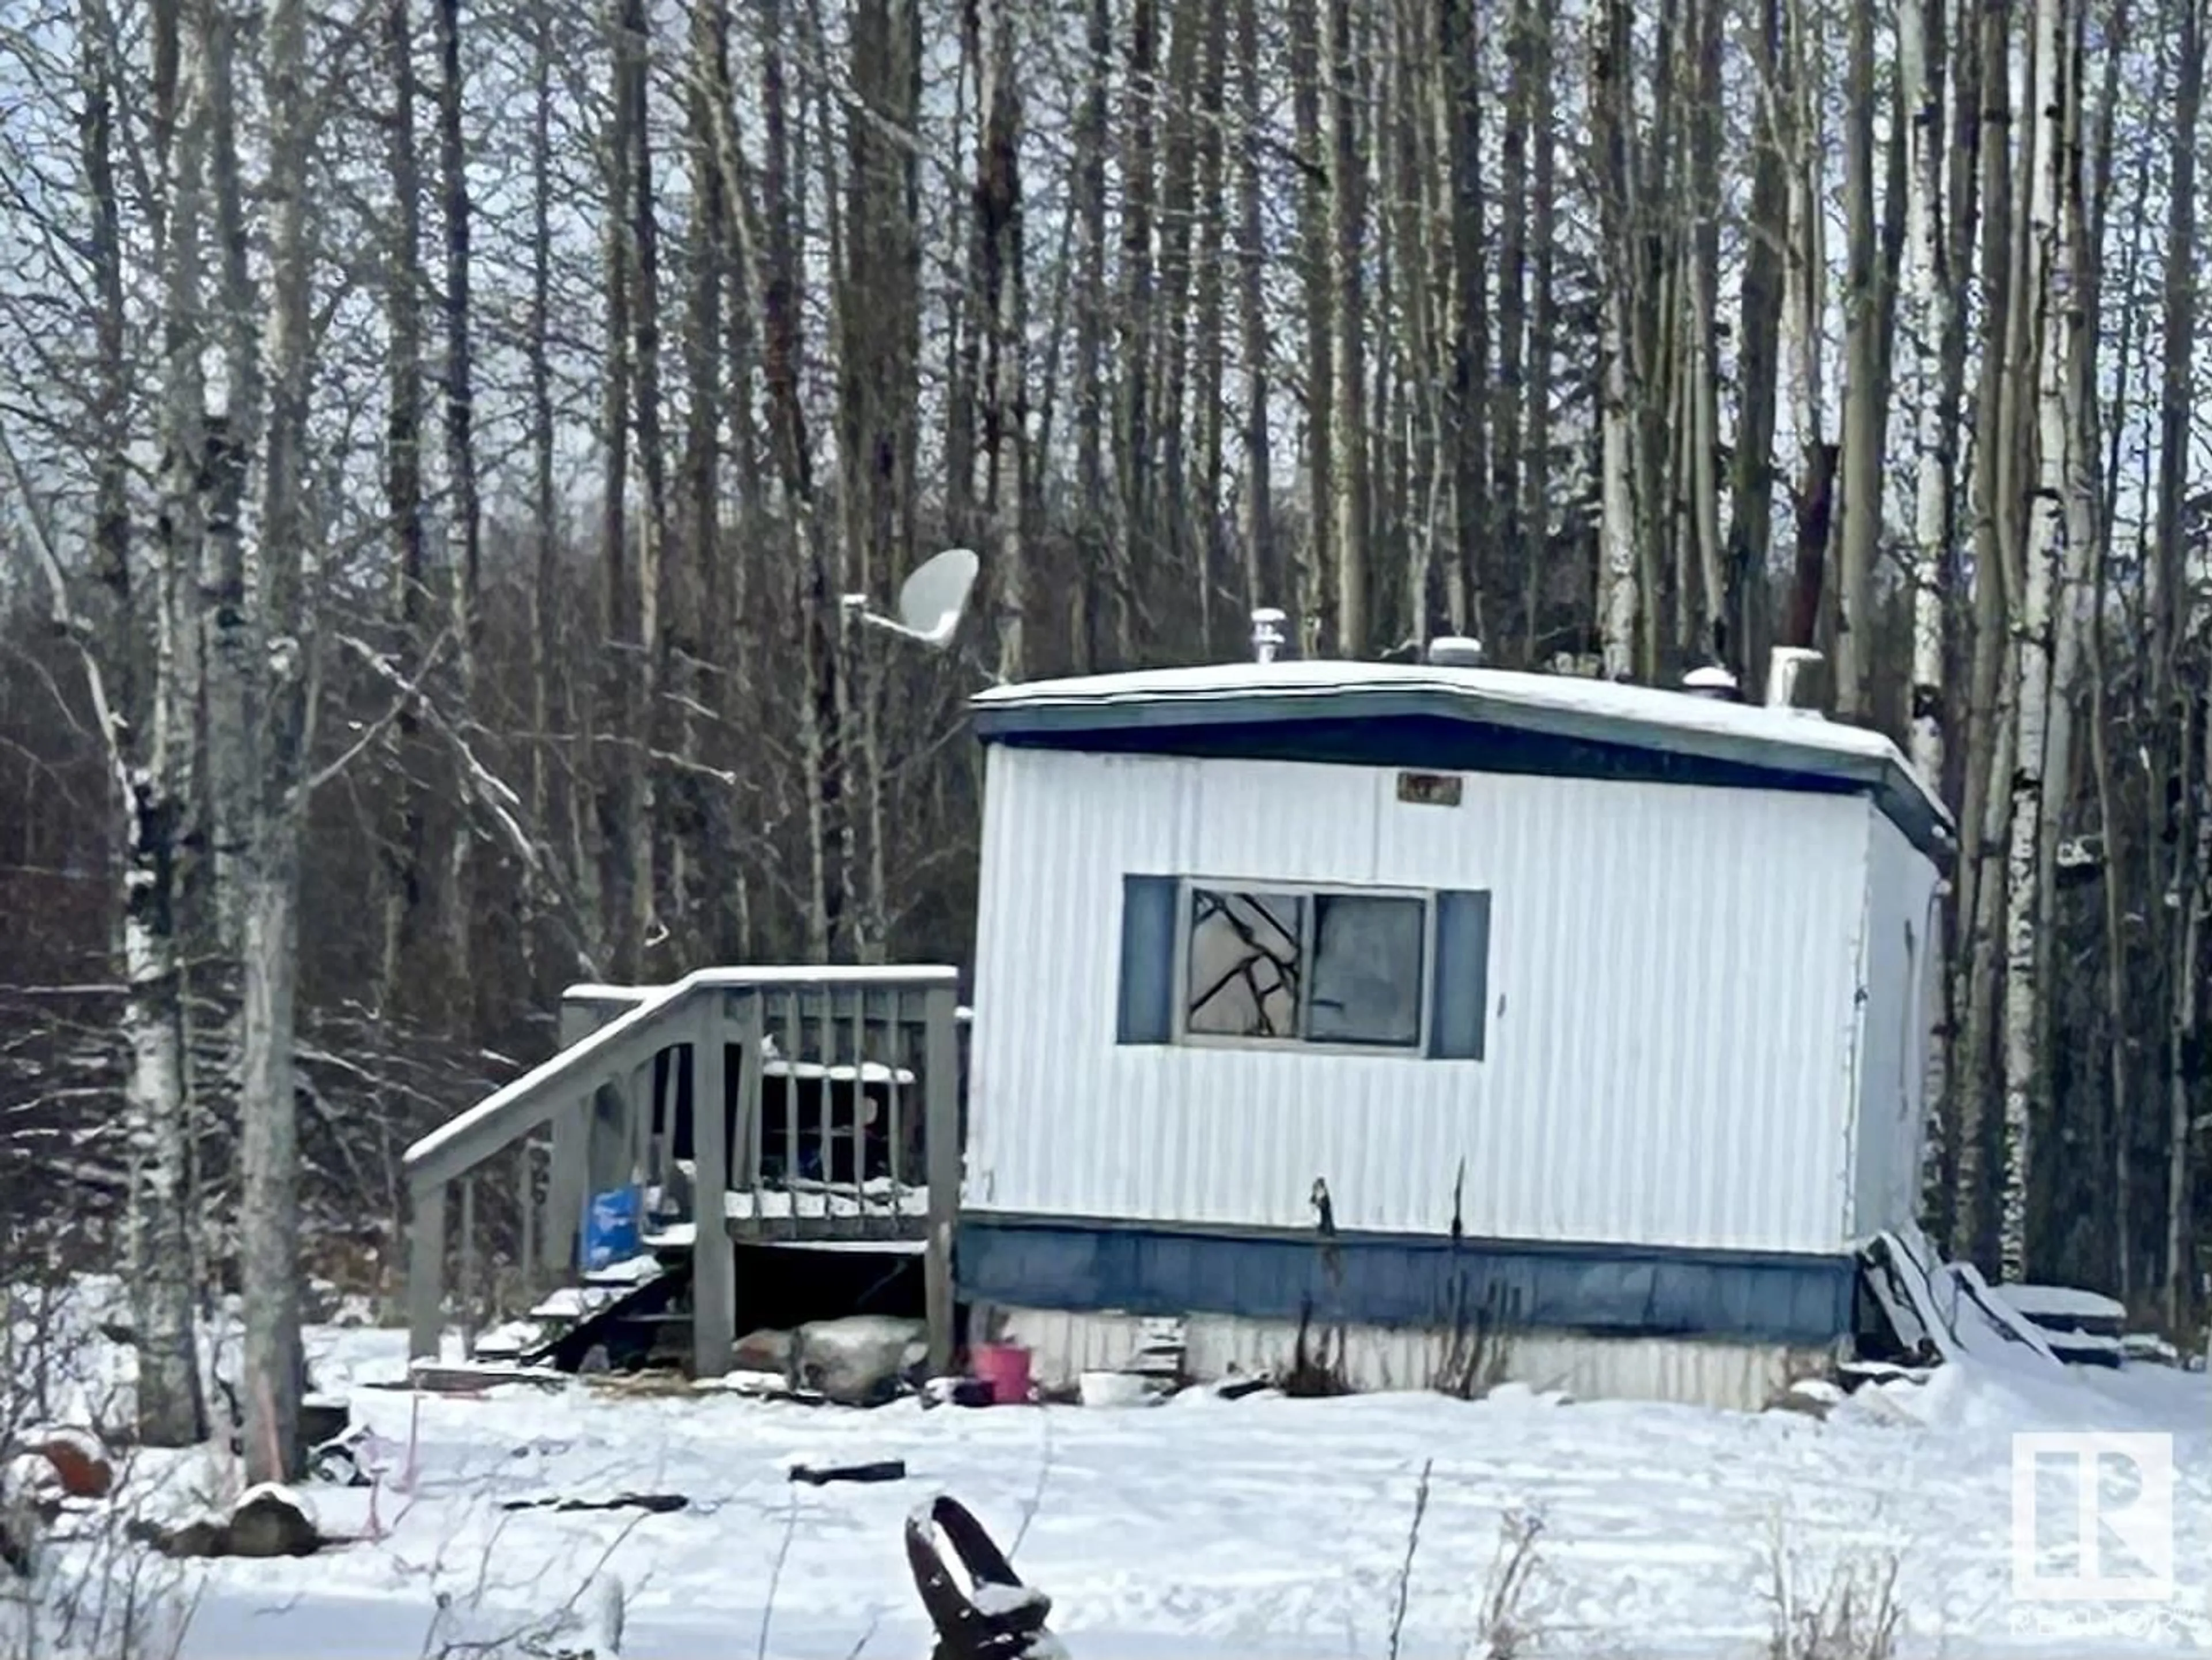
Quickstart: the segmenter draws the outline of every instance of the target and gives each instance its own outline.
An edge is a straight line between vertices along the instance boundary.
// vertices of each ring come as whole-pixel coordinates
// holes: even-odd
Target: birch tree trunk
[[[1304,307],[1304,357],[1302,407],[1306,424],[1304,489],[1307,534],[1291,610],[1297,618],[1297,638],[1304,654],[1316,654],[1335,636],[1335,569],[1331,493],[1336,476],[1334,409],[1334,296],[1329,212],[1330,165],[1323,119],[1322,19],[1329,0],[1296,0],[1291,8],[1289,50],[1295,138],[1299,163],[1298,264]]]
[[[1122,156],[1121,407],[1117,417],[1121,506],[1113,578],[1129,620],[1126,632],[1132,647],[1147,616],[1152,563],[1147,550],[1157,528],[1158,493],[1153,476],[1158,443],[1152,423],[1156,315],[1154,239],[1159,98],[1159,0],[1133,0],[1127,37],[1125,94],[1128,111]]]
[[[1226,472],[1224,398],[1226,371],[1224,252],[1228,241],[1224,122],[1218,115],[1226,110],[1228,0],[1203,0],[1204,20],[1194,107],[1202,112],[1198,131],[1195,198],[1200,224],[1194,305],[1194,358],[1190,407],[1198,429],[1196,497],[1200,514],[1194,556],[1199,580],[1198,645],[1211,658],[1216,636],[1215,600],[1226,576],[1222,502]]]
[[[1076,480],[1079,517],[1076,538],[1080,568],[1075,598],[1079,614],[1073,632],[1078,668],[1095,672],[1106,660],[1127,664],[1134,648],[1127,635],[1128,609],[1112,577],[1121,541],[1115,528],[1121,509],[1107,467],[1111,391],[1105,369],[1109,301],[1107,210],[1107,172],[1113,16],[1109,0],[1089,0],[1086,8],[1086,64],[1082,96],[1075,123],[1075,185],[1072,209],[1078,240],[1074,344]]]
[[[631,569],[629,513],[635,295],[629,248],[630,234],[631,147],[623,30],[619,13],[610,20],[618,65],[613,76],[610,129],[605,142],[604,251],[607,310],[599,436],[602,452],[600,668],[592,736],[635,742],[641,714],[636,705],[636,584]],[[627,754],[608,764],[597,751],[586,751],[586,775],[599,779],[598,841],[603,871],[599,929],[602,951],[617,979],[636,980],[641,942],[631,924],[638,908],[637,886],[650,877],[637,863],[640,770]]]
[[[2191,1226],[2190,1136],[2195,1116],[2191,1067],[2199,1049],[2203,933],[2207,910],[2207,865],[2212,831],[2204,811],[2203,794],[2212,779],[2212,767],[2207,764],[2206,732],[2200,701],[2192,697],[2181,725],[2177,783],[2183,808],[2178,830],[2169,967],[2170,996],[2166,1071],[2168,1126],[2165,1240],[2161,1280],[2163,1310],[2170,1329],[2179,1330],[2193,1300],[2195,1274],[2191,1256]]]
[[[1422,241],[1441,244],[1434,269],[1424,269],[1416,278],[1435,294],[1432,309],[1448,321],[1449,371],[1443,404],[1428,417],[1437,435],[1437,466],[1449,469],[1449,551],[1445,564],[1446,608],[1455,628],[1486,640],[1508,549],[1496,532],[1504,520],[1493,496],[1490,447],[1494,437],[1501,452],[1508,440],[1491,431],[1495,377],[1491,368],[1482,131],[1483,95],[1481,9],[1471,0],[1446,0],[1436,8],[1436,51],[1428,63],[1406,65],[1430,89],[1422,111],[1432,128],[1431,190]],[[1412,620],[1416,638],[1428,639],[1432,622],[1419,595]]]
[[[1292,602],[1276,542],[1269,409],[1272,383],[1265,277],[1267,250],[1263,225],[1265,181],[1261,161],[1267,135],[1262,127],[1260,23],[1257,0],[1236,0],[1236,82],[1240,127],[1238,147],[1238,308],[1243,378],[1243,446],[1244,475],[1242,500],[1247,606],[1284,607]]]
[[[204,741],[204,814],[211,856],[198,883],[198,994],[216,1015],[221,1093],[228,1094],[238,1061],[237,999],[244,897],[241,858],[253,830],[247,821],[253,783],[246,740],[248,686],[255,669],[245,599],[253,572],[245,533],[246,474],[259,405],[259,313],[248,261],[250,223],[240,168],[234,58],[239,20],[219,4],[208,22],[205,45],[209,104],[208,173],[219,270],[221,334],[207,341],[209,363],[221,366],[205,401],[201,489],[206,510],[198,575],[200,639],[197,658]]]
[[[201,481],[205,439],[202,352],[208,341],[203,265],[214,0],[164,0],[156,30],[173,28],[176,45],[175,95],[162,167],[167,240],[163,281],[161,520],[139,593],[149,602],[155,648],[152,674],[133,726],[143,736],[121,768],[124,825],[123,954],[127,988],[124,1021],[130,1054],[125,1122],[131,1155],[130,1280],[138,1364],[137,1408],[138,1436],[149,1445],[186,1446],[204,1438],[206,1414],[194,1313],[189,1181],[191,1117],[185,1054],[179,929],[179,861],[189,808],[197,654],[184,585],[199,563],[205,529]]]
[[[1946,368],[1959,321],[1952,286],[1943,184],[1948,147],[1944,107],[1946,0],[1913,0],[1898,22],[1910,152],[1907,219],[1914,371],[1915,511],[1911,566],[1912,642],[1909,747],[1914,769],[1932,791],[1946,789],[1943,716],[1948,651],[1947,599],[1959,565],[1953,557],[1955,417]],[[1928,1113],[1922,1176],[1923,1210],[1932,1215],[1941,1204],[1949,1080],[1948,1032],[1929,1033],[1923,1091]],[[1928,968],[1948,1000],[1948,929],[1938,924],[1926,945]]]
[[[978,0],[982,135],[978,157],[975,197],[977,244],[982,252],[983,298],[988,321],[990,374],[985,420],[986,449],[990,471],[989,499],[1000,585],[999,676],[1005,681],[1018,680],[1026,674],[1025,627],[1030,602],[1023,534],[1026,438],[1024,319],[1020,189],[1018,171],[1021,110],[1016,56],[1018,0]]]
[[[726,350],[723,305],[731,276],[731,200],[720,149],[720,128],[732,96],[729,50],[730,14],[726,0],[691,0],[690,66],[685,100],[692,194],[685,349],[688,410],[683,460],[687,538],[677,613],[671,620],[671,693],[681,711],[679,754],[687,769],[674,784],[696,836],[679,839],[672,853],[671,889],[686,892],[686,846],[696,848],[704,918],[689,942],[716,961],[738,961],[740,871],[732,843],[731,794],[699,769],[700,738],[694,713],[727,698],[726,677],[735,666],[727,620],[733,616],[723,570],[721,485],[729,356]]]
[[[393,228],[386,288],[387,377],[386,431],[386,490],[393,573],[393,613],[399,642],[409,663],[418,664],[428,642],[422,441],[423,380],[422,312],[428,286],[422,262],[422,179],[417,152],[412,0],[387,0],[385,15],[386,65],[392,86],[386,149]],[[395,776],[389,792],[382,866],[385,884],[383,950],[376,1006],[382,1010],[410,1008],[427,988],[416,951],[425,901],[427,758],[420,754],[420,713],[410,702],[398,713],[388,747]]]
[[[916,214],[915,155],[902,136],[915,128],[920,92],[919,14],[909,0],[870,0],[850,13],[853,86],[866,106],[848,119],[846,267],[840,307],[840,441],[850,483],[846,494],[847,582],[854,592],[882,593],[904,577],[913,563],[921,244]],[[866,863],[856,885],[856,931],[864,960],[877,960],[885,944],[890,902],[882,727],[884,678],[880,653],[851,653],[847,683],[853,728],[847,739],[853,791],[860,804],[852,821],[865,825]]]
[[[1331,72],[1329,224],[1332,236],[1332,281],[1334,290],[1334,422],[1338,435],[1331,477],[1336,579],[1335,652],[1345,658],[1364,657],[1372,647],[1368,599],[1368,478],[1364,391],[1364,279],[1363,272],[1366,223],[1364,140],[1360,119],[1362,67],[1354,44],[1352,0],[1328,0],[1329,29],[1328,50]]]
[[[1867,711],[1872,633],[1873,577],[1882,517],[1883,472],[1879,325],[1881,308],[1875,233],[1874,8],[1869,4],[1850,6],[1846,82],[1845,192],[1847,229],[1841,520],[1838,541],[1834,694],[1836,709],[1844,719],[1863,719]]]
[[[635,328],[632,416],[645,496],[637,546],[635,723],[622,735],[630,772],[628,796],[629,864],[635,874],[626,931],[643,967],[644,953],[669,938],[669,925],[682,920],[664,913],[658,764],[666,718],[663,697],[666,664],[667,546],[670,514],[662,403],[660,287],[657,194],[650,127],[651,47],[648,16],[642,0],[623,0],[617,49],[618,92],[629,111],[621,125],[629,143],[623,163],[631,173],[625,246],[634,300],[631,314]]]
[[[1723,203],[1719,156],[1724,119],[1722,72],[1723,0],[1698,0],[1685,41],[1695,63],[1692,112],[1690,204],[1694,216],[1686,240],[1689,326],[1685,348],[1689,460],[1685,480],[1698,584],[1694,630],[1682,643],[1692,653],[1716,663],[1725,662],[1729,640],[1729,590],[1720,516],[1722,496],[1717,325],[1719,313],[1720,228]]]
[[[313,667],[314,544],[321,533],[307,505],[308,408],[311,382],[310,301],[313,261],[307,193],[316,122],[308,76],[306,0],[271,0],[265,17],[264,46],[270,143],[265,191],[270,222],[270,295],[264,350],[270,405],[260,524],[265,546],[258,588],[250,598],[256,668],[249,715],[256,788],[246,900],[241,1091],[241,1286],[244,1305],[245,1457],[250,1481],[284,1481],[303,1473],[298,1426],[305,1369],[300,1328],[299,1149],[294,1079],[301,838]]]
[[[457,708],[473,708],[481,630],[479,597],[482,534],[475,439],[475,387],[471,302],[471,216],[463,130],[465,83],[461,60],[459,0],[435,0],[440,64],[438,117],[444,246],[444,446],[448,503],[446,516],[446,558],[453,641]],[[451,826],[444,893],[447,968],[456,995],[472,1003],[471,931],[475,915],[469,854],[471,841],[466,814],[449,809],[444,817]]]
[[[1951,1124],[1955,1164],[1953,1254],[1977,1261],[1986,1246],[1991,1081],[2002,1073],[1996,1047],[2010,802],[2006,788],[2015,739],[2008,628],[2017,537],[2020,450],[2009,387],[2015,376],[2015,319],[2027,307],[2015,279],[2015,193],[2008,136],[2015,117],[2008,12],[1994,7],[1982,12],[1972,62],[1982,187],[1981,331],[1984,342],[1972,410],[1977,440],[1971,484],[1974,525],[1973,654],[1971,665],[1957,914],[1962,939],[1955,960],[1954,1007],[1961,1029],[1954,1055]]]
[[[1204,569],[1194,568],[1191,532],[1196,515],[1189,510],[1188,400],[1192,337],[1191,298],[1197,159],[1197,80],[1204,0],[1167,0],[1167,58],[1157,108],[1160,125],[1161,185],[1158,289],[1153,316],[1159,342],[1157,356],[1162,372],[1152,384],[1152,407],[1146,423],[1158,445],[1157,479],[1163,511],[1158,518],[1156,557],[1185,596],[1173,609],[1177,618],[1195,614],[1202,623],[1206,601]]]
[[[1959,319],[1953,293],[1942,185],[1948,145],[1944,122],[1945,0],[1914,0],[1908,15],[1900,20],[1900,59],[1908,89],[1911,201],[1908,221],[1915,367],[1915,508],[1912,572],[1912,654],[1910,750],[1915,769],[1931,788],[1942,789],[1945,773],[1943,715],[1947,648],[1945,595],[1955,563],[1951,558],[1954,418],[1942,368]]]
[[[781,0],[764,0],[760,21],[764,159],[761,185],[764,263],[763,289],[763,375],[788,588],[799,617],[807,676],[798,710],[807,830],[805,941],[811,960],[827,961],[845,926],[846,897],[833,851],[840,842],[844,803],[841,761],[836,747],[836,645],[822,530],[816,520],[811,453],[800,381],[804,358],[798,220],[788,81]]]
[[[262,669],[251,619],[252,595],[260,580],[261,544],[248,534],[248,474],[262,408],[261,304],[250,261],[254,229],[242,170],[235,54],[243,17],[219,4],[208,23],[209,183],[220,271],[219,298],[212,314],[222,325],[203,349],[211,375],[206,394],[200,486],[206,509],[199,560],[197,671],[202,745],[201,820],[191,828],[213,856],[182,865],[195,874],[184,885],[186,956],[184,1026],[196,1224],[196,1253],[204,1263],[227,1254],[233,1168],[221,1158],[203,1164],[208,1130],[241,1113],[244,920],[257,775],[252,739],[253,684]]]
[[[1723,660],[1746,684],[1752,684],[1767,635],[1767,570],[1772,550],[1776,439],[1784,281],[1784,250],[1788,240],[1788,188],[1781,134],[1782,0],[1759,0],[1753,37],[1756,72],[1771,92],[1759,98],[1754,119],[1748,245],[1744,255],[1740,296],[1737,420],[1732,447],[1730,525],[1724,566],[1726,634]]]
[[[2195,1049],[2199,971],[2197,951],[2205,878],[2199,850],[2203,809],[2196,794],[2206,775],[2188,674],[2204,660],[2191,649],[2194,605],[2190,590],[2188,516],[2192,435],[2197,409],[2194,348],[2199,318],[2200,260],[2195,198],[2206,48],[2203,0],[2174,0],[2176,83],[2170,143],[2161,304],[2160,380],[2152,607],[2146,642],[2150,695],[2165,774],[2175,781],[2169,854],[2151,854],[2151,876],[2163,891],[2160,911],[2168,941],[2166,1091],[2169,1116],[2164,1298],[2169,1328],[2177,1329],[2191,1287],[2186,1252],[2191,1108],[2185,1057]],[[2130,1122],[2121,1113],[2115,1133],[2116,1233],[2119,1241],[2124,1290],[2132,1283]]]
[[[1552,508],[1554,333],[1558,311],[1554,278],[1557,258],[1558,125],[1551,94],[1553,39],[1551,7],[1532,2],[1528,15],[1526,106],[1534,198],[1528,234],[1528,258],[1534,290],[1528,333],[1528,383],[1532,391],[1526,413],[1520,516],[1534,564],[1526,581],[1523,659],[1536,655],[1550,563]]]
[[[2022,290],[2034,306],[2036,490],[2030,506],[2023,577],[2013,617],[2017,739],[2011,776],[2012,819],[2008,857],[2003,1059],[2005,1154],[2000,1214],[1999,1266],[2005,1281],[2021,1281],[2029,1273],[2029,1204],[2036,1128],[2047,1082],[2042,1073],[2043,948],[2039,934],[2040,854],[2045,820],[2044,773],[2052,695],[2052,588],[2067,540],[2071,442],[2067,397],[2072,344],[2070,315],[2076,279],[2066,206],[2072,120],[2078,90],[2062,53],[2069,37],[2064,0],[2035,0],[2029,107],[2036,113],[2031,143],[2023,147],[2032,173],[2027,228],[2027,279]]]
[[[1529,246],[1532,211],[1529,155],[1534,110],[1540,95],[1532,83],[1538,0],[1513,0],[1505,29],[1509,70],[1501,131],[1498,183],[1498,371],[1492,408],[1492,493],[1499,552],[1505,569],[1514,572],[1522,617],[1530,616],[1540,582],[1541,548],[1527,520],[1523,491],[1525,408],[1537,394],[1526,368],[1531,347]],[[1485,623],[1498,645],[1504,642],[1506,611],[1495,599]]]
[[[552,363],[554,162],[552,123],[556,45],[550,9],[541,9],[532,22],[530,155],[530,297],[523,350],[527,368],[529,451],[536,574],[530,597],[531,709],[537,740],[531,745],[531,794],[534,823],[552,835],[556,747],[553,735],[556,711],[569,740],[561,824],[568,867],[586,918],[599,916],[601,867],[592,849],[593,743],[586,676],[567,671],[562,645],[580,636],[574,625],[556,629],[556,620],[564,620],[557,588],[561,556],[555,468],[556,433]],[[592,940],[595,952],[605,942]]]
[[[1627,64],[1632,43],[1631,14],[1622,0],[1605,0],[1599,9],[1592,94],[1595,106],[1592,124],[1600,201],[1601,260],[1600,340],[1599,629],[1603,675],[1607,679],[1626,680],[1634,672],[1638,617],[1639,524],[1636,496],[1632,424],[1637,417],[1632,358],[1633,295],[1638,267],[1633,243],[1629,124],[1632,117]]]
[[[1823,16],[1810,0],[1784,0],[1784,82],[1774,94],[1778,108],[1777,129],[1784,155],[1789,233],[1784,261],[1784,313],[1791,423],[1802,457],[1793,505],[1796,544],[1795,591],[1788,633],[1791,643],[1809,648],[1819,644],[1834,518],[1838,450],[1827,438],[1827,374],[1821,336],[1827,310],[1829,274],[1822,125]]]

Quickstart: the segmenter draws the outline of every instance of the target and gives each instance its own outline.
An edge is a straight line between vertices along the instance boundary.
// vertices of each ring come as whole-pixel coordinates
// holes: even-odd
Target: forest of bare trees
[[[1307,653],[1365,656],[1451,627],[1504,665],[1662,681],[1716,660],[1752,682],[1778,642],[1827,654],[1837,715],[1888,730],[1957,812],[1929,1227],[1993,1273],[2100,1286],[2179,1335],[2203,1302],[2204,921],[2212,896],[2198,264],[2205,0],[1310,0],[615,1],[573,12],[538,0],[27,0],[0,25],[0,1211],[128,1268],[149,1438],[190,1438],[206,1414],[191,1335],[209,1286],[243,1286],[251,1377],[297,1373],[300,1262],[391,1252],[399,1147],[551,1044],[548,1011],[566,981],[666,979],[703,962],[967,958],[979,777],[960,702],[989,679],[1242,655],[1250,606],[1281,605]],[[983,555],[982,604],[942,659],[853,631],[837,604],[957,544]],[[249,1398],[248,1460],[289,1442],[283,1388]]]

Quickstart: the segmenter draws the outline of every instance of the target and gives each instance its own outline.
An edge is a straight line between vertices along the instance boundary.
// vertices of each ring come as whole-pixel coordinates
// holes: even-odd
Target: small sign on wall
[[[1460,806],[1462,800],[1463,779],[1459,775],[1408,771],[1400,771],[1397,776],[1397,797],[1401,803],[1453,807]]]

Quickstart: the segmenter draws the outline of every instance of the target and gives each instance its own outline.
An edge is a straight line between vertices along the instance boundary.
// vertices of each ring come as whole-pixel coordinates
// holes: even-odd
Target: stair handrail
[[[797,967],[780,966],[701,969],[667,986],[651,990],[635,1006],[410,1145],[401,1161],[410,1186],[453,1181],[551,1121],[573,1099],[573,1079],[629,1047],[637,1035],[665,1023],[674,1012],[702,993],[891,983],[915,989],[957,987],[957,970],[943,966],[891,965]]]

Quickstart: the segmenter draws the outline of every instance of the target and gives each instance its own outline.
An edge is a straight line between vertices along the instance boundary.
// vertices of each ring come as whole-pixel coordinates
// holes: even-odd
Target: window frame
[[[1407,885],[1184,875],[1176,877],[1169,1043],[1178,1047],[1346,1056],[1368,1059],[1422,1060],[1431,1058],[1437,953],[1438,891]],[[1302,1033],[1308,1025],[1312,987],[1311,958],[1317,897],[1408,900],[1419,903],[1422,916],[1417,1031],[1410,1043],[1313,1040],[1304,1036],[1265,1037],[1198,1032],[1189,1031],[1190,964],[1195,891],[1235,895],[1301,897],[1301,969],[1296,1021]]]

